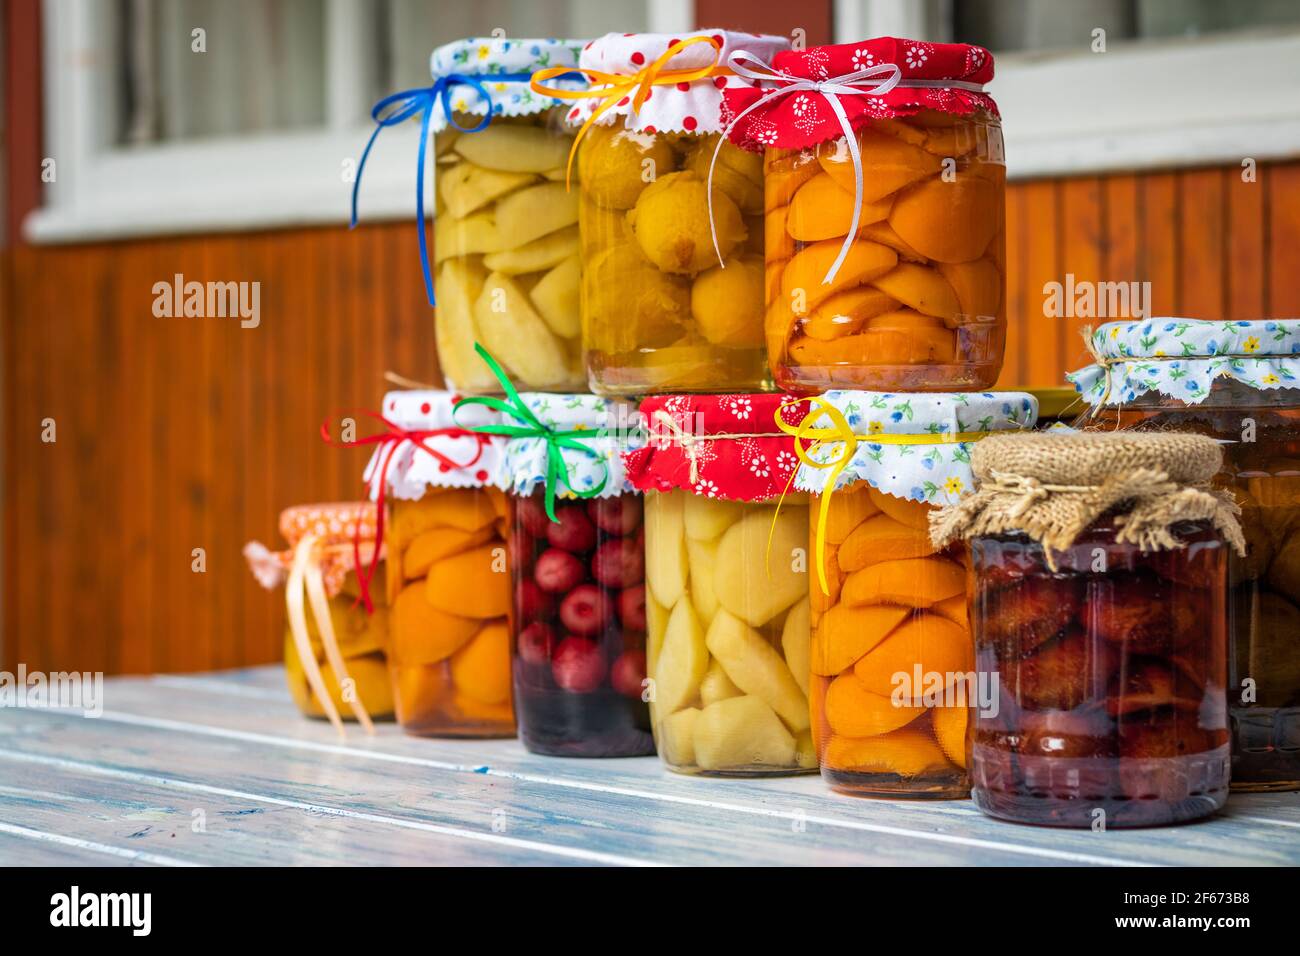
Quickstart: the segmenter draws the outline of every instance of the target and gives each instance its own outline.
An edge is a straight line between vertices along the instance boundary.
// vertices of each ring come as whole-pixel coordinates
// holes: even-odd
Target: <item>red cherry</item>
[[[549,523],[546,532],[547,539],[552,546],[571,552],[585,552],[594,547],[596,540],[596,531],[581,505],[571,505],[557,510],[556,515],[559,521]]]
[[[521,623],[531,621],[549,614],[551,610],[552,598],[541,589],[535,581],[529,578],[523,578],[518,581],[515,602],[516,612]]]
[[[644,585],[638,585],[626,589],[620,592],[617,605],[619,617],[625,629],[644,632],[647,628],[646,605],[646,590]]]
[[[515,499],[516,514],[518,522],[530,533],[539,537],[545,536],[548,528],[551,523],[540,500],[530,497],[520,497]]]
[[[611,684],[617,692],[626,696],[639,698],[642,691],[642,683],[646,676],[646,654],[639,650],[628,650],[617,658],[610,671]]]
[[[635,496],[621,496],[617,497],[590,500],[587,505],[588,514],[597,527],[611,534],[624,535],[628,534],[640,524],[642,516],[642,507],[640,499]]]
[[[539,621],[534,621],[520,631],[517,637],[517,650],[521,659],[530,665],[544,665],[550,662],[555,645],[555,634],[549,626]]]
[[[588,638],[568,636],[563,639],[556,648],[552,660],[552,674],[557,684],[566,691],[577,693],[586,693],[594,690],[600,686],[605,676],[605,661],[598,644]]]
[[[602,588],[592,584],[583,584],[575,588],[567,594],[560,604],[559,613],[560,620],[566,629],[575,634],[586,636],[597,634],[602,631],[612,614],[612,603]]]
[[[591,561],[593,576],[601,583],[612,588],[629,587],[640,583],[644,578],[644,553],[635,538],[617,538],[605,542],[596,551]]]
[[[543,591],[554,593],[565,593],[571,590],[584,580],[585,572],[582,562],[566,551],[552,548],[544,552],[537,560],[534,570],[534,579]]]

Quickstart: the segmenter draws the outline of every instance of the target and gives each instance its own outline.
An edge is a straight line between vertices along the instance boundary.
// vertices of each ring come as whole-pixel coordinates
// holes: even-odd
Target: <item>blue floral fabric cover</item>
[[[556,487],[557,498],[574,497],[570,489],[587,490],[599,485],[602,477],[608,476],[604,490],[597,496],[602,498],[637,492],[627,480],[621,452],[640,447],[645,441],[644,429],[636,427],[639,419],[635,405],[585,394],[525,393],[519,398],[544,425],[560,430],[590,430],[593,437],[578,439],[598,453],[598,457],[589,456],[575,449],[561,449],[561,456],[569,470],[568,487],[562,479]],[[500,486],[520,496],[528,495],[545,484],[548,460],[547,441],[542,437],[509,438],[500,465]],[[507,414],[502,416],[506,424],[530,425]]]
[[[455,73],[480,77],[491,96],[490,108],[493,114],[519,116],[541,112],[564,102],[553,98],[534,93],[526,80],[492,80],[494,76],[531,73],[549,67],[576,66],[586,40],[549,39],[517,39],[486,37],[457,40],[436,48],[431,55],[431,72],[434,79]],[[452,108],[458,112],[481,116],[487,113],[489,105],[477,89],[469,84],[458,84],[452,93]],[[588,84],[576,73],[574,78],[547,81],[549,86],[564,89],[583,89]],[[442,109],[433,110],[431,125],[435,132],[441,132],[448,124]]]

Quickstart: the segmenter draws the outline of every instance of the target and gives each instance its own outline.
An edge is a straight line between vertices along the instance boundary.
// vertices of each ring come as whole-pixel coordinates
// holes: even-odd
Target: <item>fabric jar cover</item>
[[[534,114],[562,104],[557,100],[536,93],[530,88],[529,79],[534,71],[551,67],[576,66],[585,41],[558,39],[516,39],[488,37],[461,39],[436,48],[431,55],[431,74],[435,80],[451,74],[479,77],[491,96],[490,108],[494,115],[519,116]],[[454,87],[451,97],[452,109],[463,114],[485,116],[489,108],[480,91],[470,84],[461,83]],[[580,90],[586,87],[586,80],[575,74],[571,77],[558,78],[550,84],[558,89]],[[448,127],[448,117],[440,107],[432,112],[431,127],[436,134]],[[508,80],[494,79],[504,74],[524,78]]]
[[[702,69],[714,63],[724,65],[729,54],[740,48],[766,58],[789,48],[788,38],[708,29],[680,34],[645,33],[631,34],[611,33],[589,42],[582,50],[578,68],[631,77],[666,53],[669,49],[694,38],[711,38],[722,47],[719,52],[712,44],[699,42],[684,45],[682,51],[665,63],[664,70]],[[720,133],[723,128],[721,114],[724,88],[746,82],[734,75],[723,75],[670,85],[655,85],[639,111],[634,111],[630,93],[605,110],[596,121],[599,126],[612,125],[618,117],[626,129],[648,133],[667,132],[702,134]],[[604,101],[598,97],[579,100],[567,113],[567,122],[578,127],[585,123]],[[601,84],[592,82],[590,89],[599,91]],[[557,85],[548,79],[547,86]]]
[[[624,455],[630,482],[643,491],[687,490],[701,496],[738,501],[759,501],[777,498],[790,487],[790,480],[798,463],[789,434],[782,433],[775,423],[777,412],[788,425],[797,426],[809,412],[808,402],[780,394],[753,394],[656,396],[645,399],[639,408],[648,436],[645,446]]]
[[[555,490],[556,498],[574,498],[574,490],[584,493],[584,497],[608,498],[636,491],[627,481],[622,457],[623,451],[640,446],[643,438],[636,426],[635,405],[588,394],[524,393],[519,393],[519,399],[545,427],[560,431],[577,430],[590,431],[593,437],[576,439],[595,452],[594,456],[572,448],[559,447],[559,453],[568,471],[568,478],[561,477]],[[506,441],[500,466],[498,485],[518,496],[526,496],[545,485],[548,467],[548,441],[542,436],[511,437]],[[523,419],[515,421],[507,417],[505,424],[531,425]],[[602,477],[606,482],[599,493],[587,493],[601,484]],[[457,416],[466,421],[464,413]]]
[[[944,436],[1032,429],[1037,421],[1038,402],[1030,393],[1014,392],[906,394],[834,389],[818,397],[839,411],[858,440],[852,458],[836,480],[835,491],[863,479],[881,492],[900,498],[941,505],[953,502],[972,488],[971,452],[978,439],[944,440]],[[801,464],[796,474],[795,488],[815,493],[824,493],[831,469]],[[828,441],[815,444],[807,453],[812,460],[823,463],[836,461],[843,452],[843,441]],[[826,429],[834,424],[824,412],[812,424]],[[915,443],[896,443],[892,436],[919,436]]]
[[[1101,324],[1086,341],[1097,362],[1065,376],[1092,407],[1128,403],[1151,391],[1191,404],[1199,404],[1209,396],[1214,379],[1224,377],[1261,390],[1300,388],[1300,319],[1237,321],[1212,321],[1177,318],[1158,318],[1144,321],[1123,321]]]
[[[393,444],[380,444],[368,463],[363,476],[369,487],[372,501],[379,498],[385,458],[391,453],[387,469],[387,493],[398,500],[417,500],[424,496],[428,487],[463,488],[499,486],[499,471],[505,443],[503,439],[466,432],[467,426],[499,423],[502,417],[491,410],[478,406],[463,408],[453,420],[453,410],[460,397],[457,393],[443,390],[405,390],[387,393],[383,400],[382,417],[402,432],[416,433],[447,430],[448,434],[420,436],[418,444],[414,437],[395,438]],[[428,452],[426,447],[447,460],[441,461]]]
[[[294,559],[294,552],[300,541],[309,534],[318,539],[319,563],[326,592],[332,598],[339,593],[348,573],[356,570],[356,558],[358,554],[363,565],[369,562],[374,549],[376,532],[376,506],[369,502],[342,502],[291,506],[281,512],[279,523],[280,534],[290,547],[286,551],[273,552],[258,542],[250,542],[244,547],[243,553],[254,576],[264,588],[271,589],[283,584]],[[385,558],[381,547],[378,560]]]
[[[998,116],[997,105],[987,93],[945,86],[906,86],[907,81],[954,81],[984,85],[993,79],[993,56],[981,46],[935,43],[888,37],[882,37],[851,44],[828,45],[781,52],[769,62],[774,71],[796,80],[829,81],[880,65],[896,64],[901,74],[901,84],[881,95],[842,94],[837,97],[853,129],[861,129],[871,120],[911,116],[925,109],[965,116],[983,110]],[[844,131],[829,103],[815,91],[809,90],[770,97],[739,119],[728,135],[734,144],[751,149],[773,147],[793,150],[840,138]],[[728,84],[724,96],[724,124],[755,104],[780,84],[745,81]],[[860,84],[863,90],[871,90],[880,80]]]

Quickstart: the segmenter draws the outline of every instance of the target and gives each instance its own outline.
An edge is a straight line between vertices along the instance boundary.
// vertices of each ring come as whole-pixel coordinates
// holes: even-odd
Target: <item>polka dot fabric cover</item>
[[[252,542],[245,547],[244,554],[252,572],[262,586],[271,589],[283,583],[294,557],[294,550],[304,537],[310,535],[319,540],[318,554],[326,592],[331,597],[339,593],[347,574],[356,568],[356,555],[358,551],[364,565],[369,562],[376,536],[376,505],[370,502],[339,502],[297,505],[286,509],[280,514],[279,531],[290,547],[282,552],[272,552],[260,543]]]
[[[582,51],[579,63],[580,68],[628,76],[636,74],[670,49],[694,37],[712,37],[721,44],[721,53],[708,43],[691,43],[665,65],[664,70],[698,69],[715,62],[723,64],[730,53],[737,49],[747,50],[766,59],[789,47],[789,41],[782,37],[718,30],[703,30],[678,34],[610,34],[590,42]],[[721,132],[723,126],[720,116],[723,87],[745,82],[734,76],[716,76],[687,83],[654,86],[639,112],[633,113],[630,93],[600,115],[597,124],[608,125],[618,122],[635,131],[708,134]],[[581,126],[604,100],[597,97],[577,101],[566,116],[570,125]],[[593,82],[591,89],[600,89],[600,84]]]

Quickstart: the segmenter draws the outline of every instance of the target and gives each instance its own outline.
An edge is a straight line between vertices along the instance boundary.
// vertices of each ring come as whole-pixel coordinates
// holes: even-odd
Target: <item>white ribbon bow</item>
[[[959,88],[975,92],[983,92],[982,84],[951,80],[902,80],[900,67],[893,63],[883,63],[826,80],[815,80],[798,77],[775,70],[760,58],[744,50],[736,50],[728,57],[727,65],[735,74],[757,82],[776,82],[784,85],[770,90],[735,116],[722,132],[709,167],[707,190],[710,225],[715,252],[724,269],[713,216],[712,189],[714,170],[721,148],[738,122],[751,111],[780,96],[799,91],[818,93],[827,101],[840,124],[853,165],[855,184],[855,200],[850,226],[841,249],[821,283],[830,284],[847,256],[857,235],[864,193],[863,170],[859,147],[850,122],[839,99],[840,95],[883,96],[898,87]],[[743,65],[744,60],[758,65],[762,69],[752,69]]]

